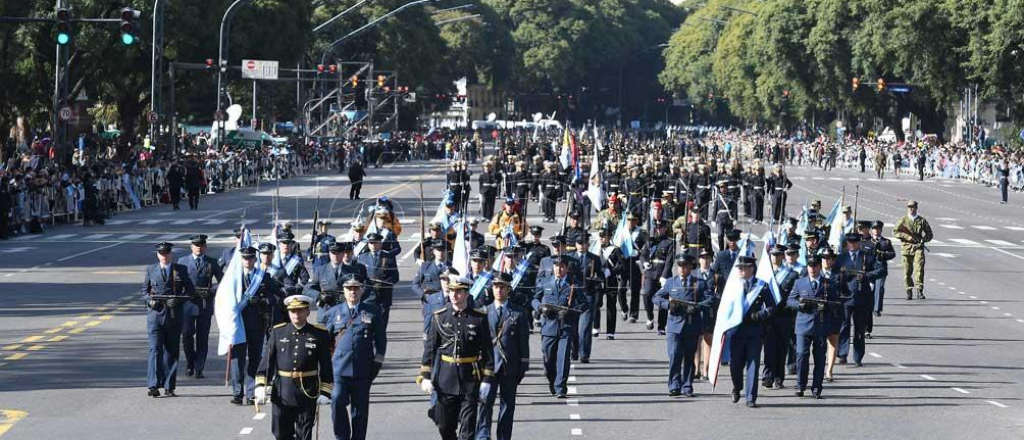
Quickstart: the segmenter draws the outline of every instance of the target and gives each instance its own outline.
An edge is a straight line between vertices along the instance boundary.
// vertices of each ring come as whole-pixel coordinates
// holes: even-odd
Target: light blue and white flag
[[[725,333],[735,327],[740,325],[749,305],[747,297],[750,293],[744,291],[744,281],[740,274],[738,265],[734,264],[732,269],[727,277],[717,315],[713,336],[708,373],[709,380],[714,390],[717,382],[725,340]],[[753,252],[752,243],[749,232],[738,244],[738,256],[752,256]]]
[[[259,282],[252,283],[249,290],[254,292],[243,291],[243,274],[242,259],[240,255],[240,250],[253,245],[253,239],[250,231],[243,223],[241,239],[235,250],[235,255],[230,261],[218,286],[214,302],[214,314],[219,329],[218,354],[223,355],[228,353],[231,346],[246,342],[245,331],[240,312],[247,304],[249,299],[258,288]],[[253,275],[255,280],[258,275],[260,282],[262,279],[262,271],[257,266]]]

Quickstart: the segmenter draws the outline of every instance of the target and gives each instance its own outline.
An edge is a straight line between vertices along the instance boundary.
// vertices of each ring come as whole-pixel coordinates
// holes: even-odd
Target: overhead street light
[[[475,14],[471,15],[463,16],[439,21],[434,23],[437,26],[439,26],[452,23],[469,19],[477,18],[482,17],[482,14]]]

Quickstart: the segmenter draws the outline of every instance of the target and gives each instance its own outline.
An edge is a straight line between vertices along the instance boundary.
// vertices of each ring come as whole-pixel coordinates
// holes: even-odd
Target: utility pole
[[[155,0],[154,4],[153,23],[152,50],[151,81],[151,97],[150,108],[152,112],[160,115],[163,109],[162,94],[162,75],[163,41],[163,14],[165,2],[162,0]],[[157,135],[156,129],[159,125],[159,122],[150,124],[150,138],[155,144]],[[177,155],[173,134],[169,139],[173,154]],[[173,133],[173,126],[170,131]],[[173,112],[173,108],[169,111]]]

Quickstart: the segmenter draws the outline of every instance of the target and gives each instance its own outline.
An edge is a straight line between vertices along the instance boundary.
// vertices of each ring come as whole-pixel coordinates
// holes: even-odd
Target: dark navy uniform
[[[467,440],[473,438],[476,428],[480,383],[493,383],[494,360],[493,355],[493,344],[485,309],[470,309],[471,303],[467,302],[467,309],[458,311],[450,304],[432,314],[432,321],[425,336],[420,376],[424,380],[430,380],[437,394],[437,409],[432,413],[443,440]],[[469,288],[463,284],[462,289]]]
[[[380,310],[383,321],[387,327],[393,300],[392,295],[394,286],[399,280],[399,274],[396,261],[394,257],[382,249],[380,252],[367,252],[357,257],[357,261],[366,267],[366,275],[368,279],[368,285],[372,289],[365,294],[363,301],[376,306]]]
[[[552,276],[537,287],[532,304],[541,314],[542,350],[545,374],[549,383],[549,392],[563,398],[567,395],[567,385],[570,363],[570,341],[575,335],[572,313],[577,313],[584,304],[580,304],[579,299],[575,297],[581,287],[573,285],[570,276],[560,278]]]
[[[304,287],[310,279],[310,275],[301,256],[296,252],[288,256],[282,258],[281,280],[283,285],[283,291],[285,296],[289,296],[303,293]]]
[[[671,237],[664,235],[653,239],[644,246],[639,258],[645,269],[643,275],[643,293],[647,318],[649,323],[654,320],[654,308],[653,298],[655,294],[661,287],[660,278],[671,278],[675,254],[675,242]],[[657,321],[657,326],[659,333],[664,331],[668,316],[667,310],[659,309]],[[647,325],[650,330],[652,325]]]
[[[426,302],[427,295],[441,291],[441,282],[447,280],[442,280],[442,273],[448,268],[448,264],[444,262],[427,261],[420,266],[411,284],[412,289],[423,302]]]
[[[178,264],[187,268],[189,280],[195,288],[195,296],[184,307],[184,319],[182,335],[188,375],[196,374],[198,378],[203,376],[209,349],[208,343],[214,308],[214,298],[216,291],[213,285],[214,278],[219,283],[223,277],[223,273],[216,260],[205,254],[198,257],[191,255],[185,256],[178,259]]]
[[[272,431],[277,440],[312,440],[316,407],[318,396],[331,396],[333,389],[333,378],[330,352],[332,344],[330,335],[324,328],[309,323],[298,329],[290,322],[277,325],[271,331],[258,369],[256,383],[260,386],[272,386],[268,393],[273,404]]]
[[[585,250],[586,243],[577,243],[577,252],[571,255],[576,261],[580,277],[578,284],[581,288],[576,291],[576,301],[582,306],[576,323],[577,337],[572,352],[572,359],[579,359],[585,363],[589,362],[591,354],[593,334],[593,322],[594,306],[597,301],[597,297],[603,288],[605,278],[603,270],[603,263],[601,257]],[[586,241],[586,235],[581,238]]]
[[[314,268],[312,276],[305,286],[304,294],[316,300],[318,311],[318,321],[322,324],[326,324],[327,310],[331,307],[343,301],[342,285],[347,276],[353,276],[362,283],[366,283],[368,280],[365,266],[353,260],[350,264],[342,263],[336,266],[329,262]],[[364,288],[364,297],[367,292]]]
[[[308,257],[311,262],[314,269],[320,265],[327,263],[329,263],[329,248],[336,242],[336,238],[330,234],[324,233],[322,234],[316,234],[313,238],[314,243],[308,252]]]
[[[877,260],[873,252],[861,249],[857,252],[843,251],[837,257],[834,270],[839,272],[841,282],[845,283],[851,298],[844,300],[844,315],[839,336],[839,346],[837,352],[838,357],[842,360],[846,359],[850,351],[851,331],[853,335],[853,360],[859,367],[865,354],[865,340],[866,326],[873,307],[874,293],[870,283],[885,275],[883,264]],[[855,236],[859,240],[859,234],[853,233],[847,235],[847,239]]]
[[[826,365],[826,347],[827,337],[840,319],[840,310],[836,285],[820,274],[819,277],[813,279],[808,276],[798,279],[795,283],[788,299],[788,307],[797,311],[795,329],[797,340],[797,392],[800,396],[807,387],[810,357],[813,352],[814,368],[811,390],[816,397],[821,395]],[[817,300],[817,302],[802,302],[808,299]]]
[[[147,384],[151,396],[155,397],[159,395],[158,388],[164,388],[169,395],[173,395],[176,385],[176,378],[184,313],[184,304],[194,295],[194,288],[188,276],[188,269],[180,264],[170,264],[166,266],[156,263],[147,267],[141,290],[142,297],[147,303],[147,329],[149,348],[147,375]],[[172,247],[169,243],[162,243],[158,249],[166,249],[168,253]],[[152,295],[165,296],[179,296],[182,298],[156,299]]]
[[[670,395],[677,395],[681,392],[692,397],[695,372],[695,357],[700,336],[703,332],[702,308],[708,307],[713,299],[705,281],[691,273],[688,277],[675,276],[666,281],[665,285],[656,293],[655,301],[659,308],[670,311],[666,327],[666,337],[669,362],[669,371],[668,386]],[[685,305],[672,300],[694,303],[694,305]]]
[[[517,389],[529,368],[529,325],[530,317],[523,308],[508,301],[499,307],[499,303],[492,303],[487,308],[488,326],[494,342],[494,383],[485,401],[481,402],[478,414],[476,440],[490,440],[490,434],[494,401],[500,397],[496,436],[497,440],[511,440],[516,400]]]
[[[336,438],[342,439],[363,440],[366,436],[371,382],[377,377],[384,361],[387,345],[386,330],[377,308],[372,305],[361,303],[350,306],[345,302],[331,308],[328,313],[331,318],[327,323],[327,330],[334,336],[333,367],[333,389],[331,407],[334,431]],[[347,414],[346,407],[350,407]]]
[[[733,401],[738,401],[741,392],[745,389],[747,404],[751,406],[757,405],[759,367],[763,341],[766,332],[767,320],[771,316],[774,306],[770,291],[765,284],[754,278],[744,281],[744,295],[748,298],[753,298],[741,324],[730,330],[730,372],[733,388]]]
[[[879,234],[878,238],[871,238],[871,244],[875,250],[876,258],[881,263],[886,274],[888,273],[888,262],[897,256],[891,241]],[[874,316],[880,316],[884,309],[885,285],[887,276],[882,276],[875,280],[873,284],[874,296]],[[881,221],[874,221],[872,228],[881,230],[884,226]],[[869,317],[869,322],[867,330],[868,335],[872,332],[873,322],[873,317]]]
[[[242,274],[242,292],[254,292],[240,312],[245,334],[245,342],[231,346],[230,378],[234,403],[241,404],[243,396],[248,402],[254,399],[257,372],[267,335],[282,312],[279,307],[282,302],[280,284],[274,280],[272,275],[265,272],[258,279],[255,267],[251,272]]]
[[[601,331],[601,316],[600,309],[605,306],[606,337],[612,340],[615,336],[617,325],[617,302],[621,300],[625,305],[625,298],[628,287],[628,276],[625,272],[625,259],[619,247],[609,243],[601,246],[601,257],[604,276],[604,283],[598,294],[594,314],[594,329]],[[626,313],[627,309],[622,312]]]
[[[799,278],[800,274],[792,268],[782,264],[774,274],[779,286],[781,302],[776,305],[773,315],[769,318],[768,327],[764,348],[763,386],[767,388],[782,388],[787,370],[786,360],[791,349],[790,342],[793,336],[793,329],[796,310],[789,307],[787,301],[794,282]],[[784,253],[783,247],[779,246],[775,252]]]

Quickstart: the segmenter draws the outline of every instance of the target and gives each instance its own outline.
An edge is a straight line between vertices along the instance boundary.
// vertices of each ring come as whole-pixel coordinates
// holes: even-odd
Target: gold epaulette
[[[319,324],[312,324],[312,326],[318,329],[326,331],[327,330],[326,327],[323,326]]]
[[[287,323],[283,323],[275,325],[273,328],[279,328],[284,326],[290,323],[285,322]]]

